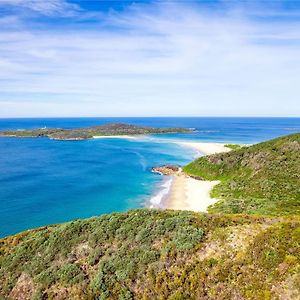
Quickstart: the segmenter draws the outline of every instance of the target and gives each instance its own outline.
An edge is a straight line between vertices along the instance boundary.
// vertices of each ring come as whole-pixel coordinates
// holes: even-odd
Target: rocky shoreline
[[[182,167],[177,165],[161,165],[163,166],[154,167],[150,170],[154,173],[167,176],[178,175],[184,175],[184,176],[192,178],[196,180],[203,180],[201,181],[205,180],[201,177],[200,176],[188,175],[182,172]]]
[[[154,173],[158,173],[157,174],[169,176],[172,175],[177,175],[181,173],[182,169],[180,166],[174,165],[164,165],[162,166],[154,167],[150,170]]]

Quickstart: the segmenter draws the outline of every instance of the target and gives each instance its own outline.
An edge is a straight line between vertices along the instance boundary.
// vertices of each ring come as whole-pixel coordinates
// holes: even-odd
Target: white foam
[[[153,196],[150,200],[150,208],[162,208],[162,203],[163,199],[167,196],[170,190],[172,183],[173,179],[174,178],[170,177],[161,185],[158,193]]]

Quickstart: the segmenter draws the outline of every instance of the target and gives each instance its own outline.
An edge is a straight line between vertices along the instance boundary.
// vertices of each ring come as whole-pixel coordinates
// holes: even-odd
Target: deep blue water
[[[110,122],[123,122],[140,125],[151,126],[171,126],[195,128],[200,131],[192,134],[179,134],[159,135],[159,139],[139,140],[111,139],[103,139],[83,141],[55,141],[44,138],[37,139],[27,138],[0,138],[0,237],[9,235],[23,230],[53,223],[63,222],[77,218],[83,218],[116,211],[124,211],[131,208],[142,207],[146,205],[155,192],[158,186],[162,184],[162,178],[150,172],[152,166],[167,163],[185,164],[193,158],[194,152],[163,140],[170,139],[201,140],[206,141],[253,143],[279,136],[300,131],[300,118],[117,118],[66,118],[62,119],[0,119],[0,129],[19,129],[47,127],[61,127],[66,128],[83,127],[102,124]]]

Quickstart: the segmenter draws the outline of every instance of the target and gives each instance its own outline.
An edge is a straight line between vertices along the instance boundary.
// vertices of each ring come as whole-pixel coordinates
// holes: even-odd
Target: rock
[[[162,165],[164,166],[154,167],[152,168],[152,172],[157,173],[161,175],[171,175],[178,174],[181,170],[182,169],[178,166],[172,165]]]
[[[21,300],[30,299],[34,293],[35,289],[33,281],[31,277],[26,273],[22,273],[18,279],[14,287],[10,293],[10,298]]]

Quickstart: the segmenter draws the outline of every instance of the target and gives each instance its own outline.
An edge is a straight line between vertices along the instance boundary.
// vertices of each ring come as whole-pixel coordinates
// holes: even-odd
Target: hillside
[[[127,135],[135,135],[154,134],[169,133],[188,132],[192,132],[192,130],[184,128],[166,128],[146,127],[127,124],[116,123],[102,125],[84,128],[69,129],[55,128],[44,128],[25,130],[14,130],[0,131],[0,136],[19,137],[49,137],[50,139],[61,140],[81,140],[90,139],[94,136],[104,136]]]
[[[221,200],[210,209],[211,212],[234,213],[262,214],[267,215],[291,215],[296,214],[300,215],[300,133],[297,133],[247,147],[243,147],[239,149],[226,153],[222,153],[199,158],[185,167],[184,170],[188,175],[199,176],[207,180],[219,180],[222,182],[214,188],[212,192],[212,196]]]
[[[299,296],[300,284],[300,218],[280,219],[248,216],[244,215],[213,215],[180,211],[134,210],[127,213],[117,213],[84,220],[78,220],[60,225],[44,227],[0,240],[1,253],[0,266],[0,281],[2,297],[6,299],[272,299],[295,299]]]

